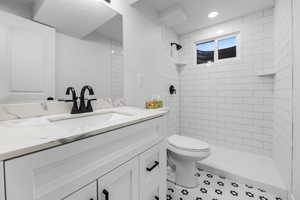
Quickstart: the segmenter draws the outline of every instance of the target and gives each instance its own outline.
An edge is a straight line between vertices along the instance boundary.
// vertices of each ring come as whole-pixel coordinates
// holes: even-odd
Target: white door
[[[128,162],[104,176],[98,180],[98,200],[138,200],[139,193],[138,182],[138,173],[139,169],[138,166],[138,160],[137,158]]]
[[[78,191],[77,191],[62,200],[97,200],[97,182],[94,182],[84,187]]]
[[[16,16],[5,12],[0,11],[0,91],[0,103],[13,102],[20,102],[44,99],[49,96],[54,96],[55,50],[55,31],[54,29],[21,17]]]

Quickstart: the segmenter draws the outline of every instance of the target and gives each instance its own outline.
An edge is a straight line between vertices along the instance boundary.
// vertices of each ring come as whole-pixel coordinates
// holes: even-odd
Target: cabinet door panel
[[[166,195],[166,143],[162,142],[140,155],[139,160],[140,158],[140,199],[142,200],[155,199],[155,196],[159,197],[159,199],[165,199]]]
[[[66,198],[62,199],[65,200],[97,200],[97,182],[94,182],[88,185],[76,192],[72,194]]]
[[[138,200],[138,159],[134,159],[114,170],[108,174],[104,176],[98,180],[98,185],[99,189],[98,194],[98,199],[101,200]]]
[[[157,187],[152,188],[152,190],[149,189],[149,191],[146,191],[146,192],[142,199],[140,200],[158,200],[162,199],[158,197],[160,197],[160,192],[161,194],[160,190],[161,190],[159,186]]]

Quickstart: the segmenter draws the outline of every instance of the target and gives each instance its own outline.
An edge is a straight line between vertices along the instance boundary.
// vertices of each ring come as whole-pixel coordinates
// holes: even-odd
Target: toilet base
[[[197,177],[195,176],[196,172],[196,162],[195,158],[183,156],[177,154],[171,151],[168,151],[168,158],[173,165],[174,163],[175,169],[175,181],[177,185],[187,188],[194,188],[198,186],[199,185]]]

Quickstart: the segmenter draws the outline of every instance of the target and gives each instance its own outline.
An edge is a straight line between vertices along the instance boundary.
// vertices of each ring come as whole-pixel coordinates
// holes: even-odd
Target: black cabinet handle
[[[155,161],[155,164],[151,167],[150,168],[148,167],[145,169],[150,172],[159,165],[159,162],[157,161]]]
[[[109,192],[105,189],[101,192],[104,194],[105,198],[105,200],[109,200]]]
[[[159,200],[159,197],[157,196],[155,196],[155,200]]]

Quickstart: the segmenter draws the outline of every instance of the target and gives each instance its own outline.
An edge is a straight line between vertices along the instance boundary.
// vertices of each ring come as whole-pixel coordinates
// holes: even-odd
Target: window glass
[[[215,41],[210,41],[208,42],[197,44],[197,64],[201,64],[205,63],[214,62],[214,57]]]
[[[231,37],[229,38],[228,38],[221,40],[218,41],[218,58],[219,60],[228,58],[232,58],[236,57],[237,53],[237,48],[236,50],[237,42],[237,38],[235,37]]]

